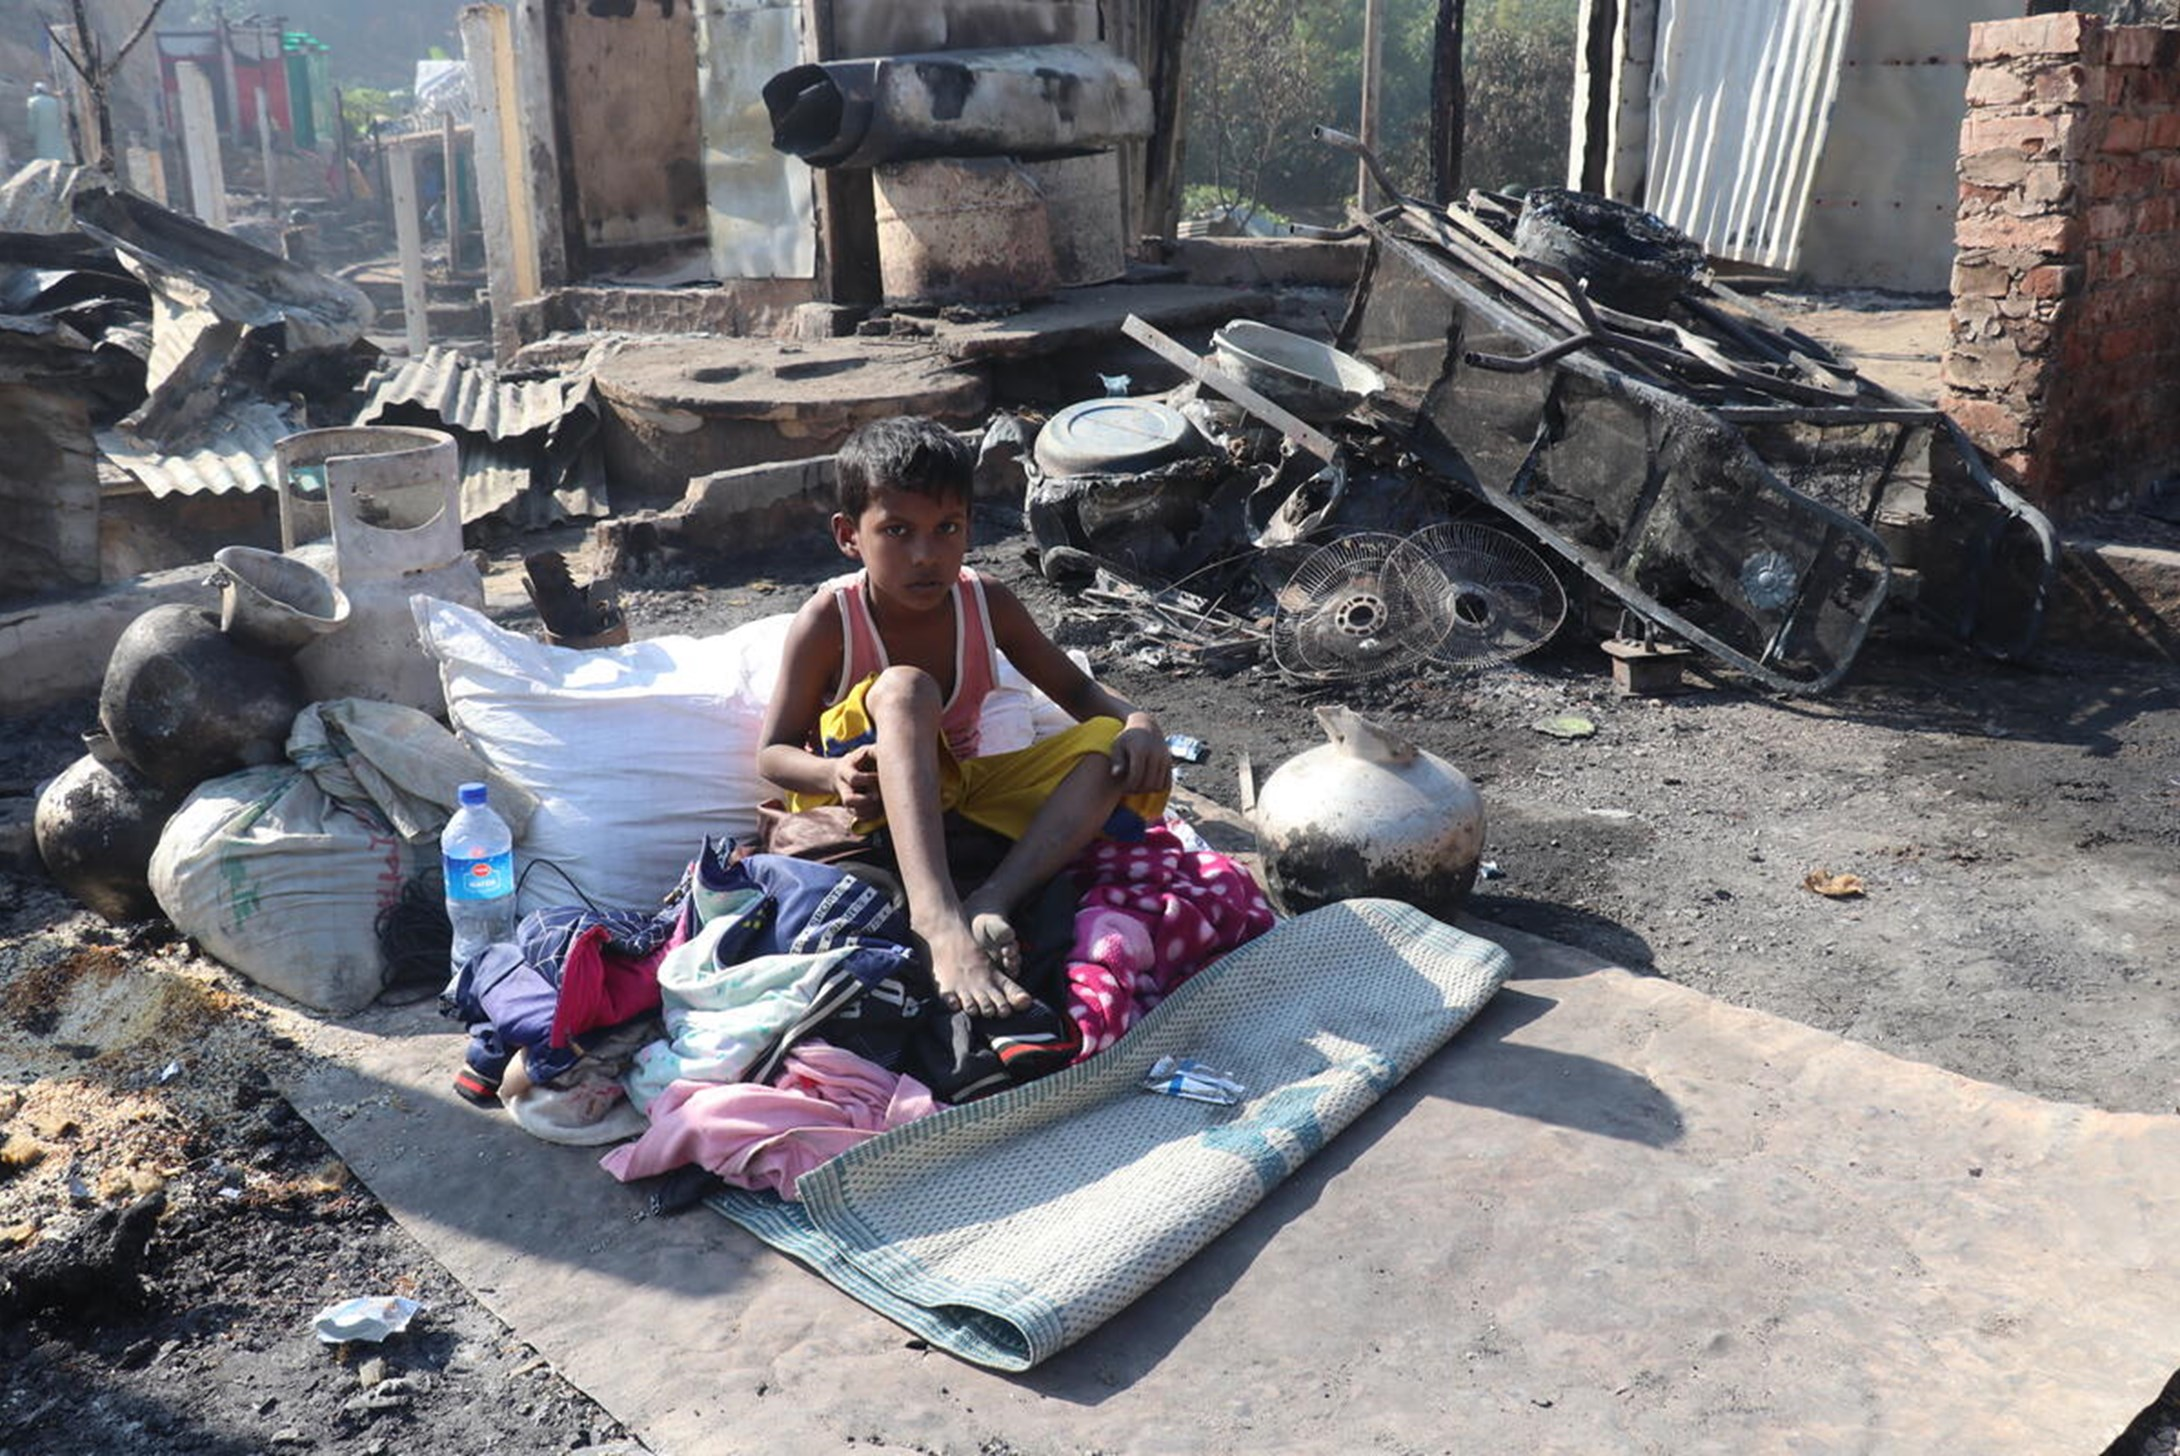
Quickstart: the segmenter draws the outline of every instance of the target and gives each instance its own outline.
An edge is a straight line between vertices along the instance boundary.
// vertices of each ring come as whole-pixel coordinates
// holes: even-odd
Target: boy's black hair
[[[953,431],[924,416],[901,416],[871,421],[856,429],[842,445],[836,460],[836,510],[852,520],[859,518],[877,490],[901,490],[945,501],[971,501],[976,457],[970,445]]]

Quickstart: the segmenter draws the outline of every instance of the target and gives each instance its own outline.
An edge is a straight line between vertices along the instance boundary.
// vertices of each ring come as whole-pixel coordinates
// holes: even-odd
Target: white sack
[[[517,846],[522,911],[572,903],[577,899],[557,873],[531,865],[548,860],[599,906],[632,908],[653,905],[672,890],[706,834],[754,839],[757,804],[774,793],[755,772],[759,735],[789,617],[772,616],[711,638],[663,637],[605,649],[555,648],[501,628],[473,609],[419,595],[413,599],[423,645],[439,663],[451,723],[495,768],[536,795],[539,804]]]
[[[316,1010],[345,1015],[369,1005],[384,985],[384,966],[376,934],[377,919],[429,853],[406,846],[397,834],[337,805],[307,774],[291,765],[251,768],[201,785],[169,819],[151,861],[148,879],[166,917],[210,954],[253,981]]]
[[[536,799],[521,785],[497,773],[477,751],[424,711],[403,704],[351,698],[311,704],[294,719],[285,750],[290,761],[309,772],[323,791],[353,808],[374,809],[410,844],[433,844],[458,805],[459,785],[480,779],[488,784],[492,806],[519,836],[536,808]]]
[[[757,774],[755,763],[765,708],[774,687],[791,614],[768,616],[713,637],[667,636],[608,649],[561,649],[500,628],[474,609],[422,596],[412,598],[423,646],[439,663],[451,723],[494,768],[536,796],[539,806],[517,843],[521,911],[567,904],[577,898],[556,873],[527,867],[539,859],[560,866],[590,900],[607,907],[647,907],[672,890],[707,833],[752,841],[757,827],[756,805],[780,793]],[[990,754],[1022,747],[1069,722],[1004,659],[981,721],[982,750]]]

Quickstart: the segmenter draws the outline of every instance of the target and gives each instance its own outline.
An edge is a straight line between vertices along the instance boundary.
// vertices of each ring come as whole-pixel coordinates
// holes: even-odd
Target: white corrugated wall
[[[1795,267],[1818,163],[1823,155],[1853,7],[1852,0],[1661,0],[1651,94],[1646,206],[1698,239],[1712,256],[1784,270]]]

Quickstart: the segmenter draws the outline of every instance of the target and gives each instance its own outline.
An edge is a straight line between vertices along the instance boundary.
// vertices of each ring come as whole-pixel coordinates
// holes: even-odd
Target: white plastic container
[[[452,435],[413,427],[373,426],[305,431],[278,441],[283,548],[329,570],[334,583],[350,604],[347,619],[338,629],[309,639],[294,659],[312,701],[355,696],[400,703],[440,717],[447,708],[436,665],[418,643],[409,599],[419,594],[482,609],[485,599],[482,576],[461,543],[459,450]],[[331,530],[331,562],[307,533],[323,529]]]

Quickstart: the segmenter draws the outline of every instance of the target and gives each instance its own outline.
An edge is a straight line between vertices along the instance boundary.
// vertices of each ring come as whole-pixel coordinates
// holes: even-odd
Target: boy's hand
[[[1108,753],[1112,766],[1112,775],[1125,794],[1165,792],[1172,786],[1172,760],[1162,729],[1149,714],[1137,713],[1130,716],[1124,729],[1115,739]]]
[[[858,821],[878,817],[882,813],[875,745],[864,745],[833,761],[833,792]]]

